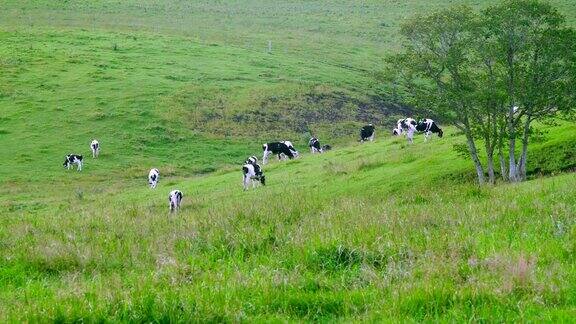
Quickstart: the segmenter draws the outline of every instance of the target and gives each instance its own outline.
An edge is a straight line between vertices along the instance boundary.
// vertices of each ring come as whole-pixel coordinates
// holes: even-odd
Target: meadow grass
[[[62,175],[73,181],[50,188],[48,197],[3,197],[2,205],[7,214],[0,220],[2,252],[0,310],[4,320],[230,321],[315,320],[506,320],[568,320],[574,316],[576,278],[573,270],[576,242],[574,229],[575,177],[573,173],[531,180],[526,183],[483,188],[475,186],[469,160],[459,157],[451,147],[464,139],[456,135],[428,143],[418,142],[410,147],[400,138],[378,139],[375,143],[357,144],[321,155],[308,155],[294,161],[272,162],[265,167],[268,185],[244,193],[241,189],[241,171],[233,169],[191,178],[166,175],[155,190],[148,189],[144,179],[124,182],[121,188],[109,188],[107,183],[95,181],[88,168],[85,173],[69,172]],[[184,191],[184,206],[178,214],[168,215],[167,194],[174,187]],[[550,142],[569,133],[559,127],[546,135]]]
[[[414,145],[388,135],[388,126],[399,116],[411,115],[411,108],[396,103],[378,76],[385,55],[399,49],[397,30],[402,18],[460,2],[484,8],[490,1],[334,1],[329,4],[317,1],[266,2],[253,0],[241,1],[26,1],[4,0],[0,5],[0,315],[0,322],[129,321],[133,322],[440,321],[571,321],[576,314],[576,246],[575,207],[576,129],[573,122],[538,125],[528,157],[530,182],[477,187],[470,161],[458,152],[465,139],[449,126],[444,137],[425,144],[420,136]],[[310,134],[335,147],[332,152],[264,166],[268,185],[243,193],[239,165],[248,155],[260,154],[263,141],[290,139],[303,152]],[[369,121],[377,123],[376,143],[354,143],[360,125]],[[178,214],[168,215],[167,193],[176,187],[184,192],[184,206]],[[86,155],[84,171],[65,171],[61,164],[66,153]],[[160,168],[161,180],[157,190],[147,188],[146,175],[151,166]],[[552,1],[574,22],[576,12],[573,1]],[[91,159],[88,146],[93,137],[103,145],[100,159]],[[266,53],[268,39],[272,41],[272,53]]]

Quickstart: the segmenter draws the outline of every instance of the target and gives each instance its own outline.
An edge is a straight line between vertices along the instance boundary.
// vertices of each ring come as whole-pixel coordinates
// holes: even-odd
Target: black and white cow
[[[420,120],[416,127],[416,130],[425,134],[425,141],[427,141],[432,133],[437,133],[438,137],[442,138],[443,134],[443,133],[442,129],[438,127],[436,123],[431,119],[422,119],[424,120]]]
[[[262,169],[260,165],[256,163],[247,163],[242,167],[243,173],[243,186],[244,190],[248,189],[250,183],[251,181],[253,185],[253,189],[256,185],[256,182],[260,182],[263,185],[265,185],[265,176]]]
[[[168,197],[170,207],[170,211],[171,213],[180,209],[180,207],[183,196],[182,192],[179,190],[174,190],[169,193],[169,199]]]
[[[94,158],[98,157],[100,148],[99,142],[95,139],[90,143],[91,152],[92,150],[93,158]]]
[[[323,148],[320,144],[319,140],[317,138],[313,137],[309,140],[308,146],[310,147],[311,153],[312,154],[319,153],[323,153]]]
[[[255,156],[251,156],[243,163],[246,164],[257,164],[258,162],[258,158]]]
[[[63,164],[64,167],[69,170],[72,166],[74,164],[78,165],[77,166],[77,170],[80,171],[82,170],[83,160],[83,155],[69,154],[65,156],[65,160]]]
[[[401,134],[406,134],[406,137],[409,143],[413,143],[413,138],[414,134],[416,131],[417,124],[418,124],[415,119],[408,117],[409,118],[402,119],[398,121],[398,123],[397,128],[401,130]]]
[[[369,140],[369,141],[373,141],[374,139],[375,131],[375,127],[371,124],[369,124],[362,127],[360,133],[360,142],[363,142]]]
[[[395,136],[399,136],[403,134],[404,134],[403,123],[406,120],[404,119],[400,119],[397,121],[397,125],[396,128],[393,129],[392,134]]]
[[[263,144],[263,156],[262,160],[263,164],[267,163],[269,155],[274,154],[278,155],[279,161],[283,156],[292,159],[298,156],[298,152],[294,148],[291,142],[287,141],[283,142],[274,142]]]
[[[151,188],[156,188],[157,185],[159,180],[159,170],[155,168],[153,168],[149,171],[148,180],[149,184]]]

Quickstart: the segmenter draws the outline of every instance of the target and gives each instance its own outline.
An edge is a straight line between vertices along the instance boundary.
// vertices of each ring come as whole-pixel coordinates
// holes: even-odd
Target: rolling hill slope
[[[574,233],[575,173],[490,188],[477,188],[468,162],[451,149],[463,139],[455,135],[407,146],[402,138],[378,139],[375,143],[357,144],[321,155],[305,155],[299,160],[271,163],[265,167],[268,185],[244,193],[241,189],[241,172],[236,168],[194,178],[164,175],[157,190],[148,189],[143,176],[120,183],[100,177],[90,170],[106,163],[116,152],[95,161],[88,160],[85,173],[72,171],[58,176],[65,180],[41,187],[41,193],[29,188],[26,195],[3,196],[1,225],[0,312],[4,320],[43,319],[96,321],[102,319],[138,321],[340,320],[568,320],[574,316],[576,278],[573,269],[576,241]],[[534,146],[532,158],[548,151],[547,142],[575,143],[571,123],[550,130],[542,144]],[[176,187],[184,191],[184,204],[180,213],[168,216],[167,192]],[[573,144],[566,153],[568,161],[555,160],[561,165],[573,161]]]
[[[576,126],[559,120],[555,125],[538,125],[528,157],[531,180],[523,184],[476,187],[471,163],[458,152],[465,140],[449,126],[444,137],[425,144],[420,136],[413,146],[389,135],[389,126],[400,116],[411,114],[411,108],[398,103],[379,75],[383,56],[398,49],[398,21],[410,14],[461,2],[483,7],[490,1],[333,1],[330,5],[317,1],[210,1],[104,0],[92,1],[4,0],[0,6],[0,321],[254,322],[289,321],[571,321],[576,314],[575,241]],[[302,159],[266,165],[267,186],[243,193],[239,165],[251,154],[260,155],[263,141],[290,139],[304,153]],[[323,155],[310,156],[304,147],[312,133],[336,149]],[[184,207],[178,215],[168,215],[167,193],[176,187],[184,191]],[[67,152],[87,155],[83,172],[62,170],[62,159]],[[360,124],[377,123],[377,142],[360,145],[355,141]],[[162,179],[157,190],[148,189],[145,176],[151,167],[159,167]],[[576,17],[574,1],[554,0],[572,22]],[[90,139],[97,138],[103,147],[100,159],[88,158]],[[268,40],[272,40],[272,51],[267,53]]]

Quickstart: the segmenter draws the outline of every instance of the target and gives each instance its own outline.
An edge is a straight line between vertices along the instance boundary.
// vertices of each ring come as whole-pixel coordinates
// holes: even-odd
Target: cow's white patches
[[[243,173],[243,190],[247,190],[252,181],[253,188],[257,187],[256,186],[257,182],[259,182],[263,185],[265,185],[265,177],[262,168],[256,163],[252,164],[248,163],[242,167]]]
[[[90,148],[92,152],[93,158],[95,158],[99,156],[100,146],[99,142],[95,139],[90,143]]]
[[[159,170],[155,168],[154,168],[149,171],[148,180],[149,184],[151,188],[156,188],[157,185],[159,180]]]
[[[71,154],[67,154],[69,155],[66,155],[65,160],[63,164],[64,167],[69,170],[72,166],[72,165],[76,164],[77,166],[77,170],[81,172],[83,164],[83,159],[82,155]]]
[[[172,212],[176,211],[180,209],[181,203],[183,196],[182,192],[179,190],[172,190],[169,194],[169,200],[170,212]]]

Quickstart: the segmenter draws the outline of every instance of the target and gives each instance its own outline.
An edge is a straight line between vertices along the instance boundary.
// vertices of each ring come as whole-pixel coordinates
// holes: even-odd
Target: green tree
[[[489,56],[493,62],[498,81],[494,83],[500,93],[504,94],[506,130],[499,135],[508,137],[509,156],[508,175],[511,182],[524,180],[526,176],[527,155],[532,122],[555,116],[560,112],[568,112],[575,108],[575,92],[574,87],[576,75],[576,38],[574,30],[565,26],[565,18],[549,4],[534,0],[510,0],[488,8],[483,12],[481,25],[484,30],[484,41],[491,44]],[[518,138],[523,143],[518,158],[516,146]]]
[[[513,182],[525,179],[528,147],[532,122],[555,116],[560,112],[574,111],[576,93],[573,89],[576,76],[576,39],[574,30],[564,26],[564,19],[552,6],[533,0],[510,0],[489,8],[476,15],[469,7],[460,6],[427,15],[418,15],[402,24],[401,32],[405,39],[404,52],[391,58],[389,68],[393,72],[406,100],[415,105],[454,125],[465,134],[470,155],[475,167],[478,180],[481,184],[486,182],[485,169],[490,183],[495,183],[495,153],[497,149],[502,177]],[[481,139],[486,152],[486,167],[481,163],[476,142]],[[516,141],[521,139],[522,145],[518,158]],[[508,162],[505,156],[505,141],[508,145]]]

